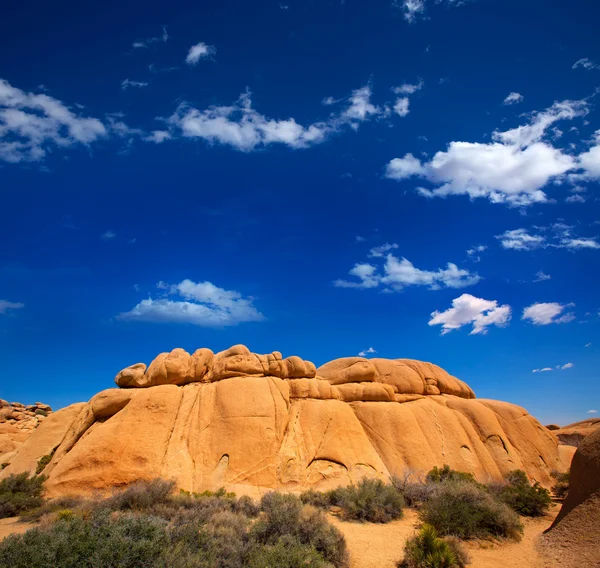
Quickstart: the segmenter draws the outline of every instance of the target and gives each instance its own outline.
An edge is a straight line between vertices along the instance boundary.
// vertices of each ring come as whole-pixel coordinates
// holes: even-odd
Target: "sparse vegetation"
[[[540,516],[545,514],[549,508],[552,502],[550,492],[537,482],[532,485],[529,480],[525,472],[521,470],[515,470],[508,473],[506,477],[507,484],[499,488],[497,495],[500,500],[505,503],[512,509],[521,515],[526,516]]]
[[[43,484],[46,478],[43,476],[35,476],[31,477],[26,473],[20,474],[13,474],[0,481],[0,518],[12,517],[41,506],[43,502],[42,494],[43,488]]]
[[[422,507],[421,516],[423,521],[433,526],[440,534],[465,538],[505,537],[518,540],[521,536],[523,527],[516,513],[505,504],[496,499],[484,489],[473,483],[462,481],[447,481],[439,483]]]
[[[237,498],[221,491],[208,494],[173,494],[173,482],[158,480],[138,482],[106,498],[90,498],[66,497],[46,502],[30,514],[45,521],[40,526],[22,535],[13,535],[0,543],[0,565],[16,568],[73,568],[77,567],[102,568],[164,567],[183,568],[346,568],[349,563],[345,542],[338,530],[328,523],[322,512],[301,502],[297,497],[273,493],[266,495],[259,505],[247,497]]]
[[[552,491],[554,495],[557,499],[563,499],[567,496],[569,487],[570,476],[570,472],[560,473],[555,471],[551,474],[555,480],[555,483],[552,487]]]
[[[407,539],[404,551],[405,555],[403,561],[398,564],[398,568],[464,568],[469,562],[468,556],[457,540],[453,538],[439,538],[435,529],[430,525],[424,524],[419,533],[411,538]]]
[[[441,469],[436,466],[427,473],[426,480],[432,483],[440,483],[448,481],[462,481],[476,483],[477,482],[472,474],[451,469],[446,463]]]
[[[51,461],[54,454],[54,450],[51,453],[43,456],[39,459],[36,468],[36,475],[38,475],[42,473],[45,468]]]
[[[379,480],[364,478],[358,484],[336,489],[330,492],[331,503],[341,508],[343,517],[347,520],[354,520],[381,523],[385,523],[395,519],[401,518],[403,514],[404,500],[400,492],[393,484],[386,484]]]

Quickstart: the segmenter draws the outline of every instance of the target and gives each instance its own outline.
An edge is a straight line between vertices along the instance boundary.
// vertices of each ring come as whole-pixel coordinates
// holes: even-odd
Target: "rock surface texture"
[[[600,428],[600,418],[592,418],[562,427],[552,425],[546,426],[557,438],[560,444],[576,447],[578,447],[585,438],[593,433]]]
[[[598,428],[584,439],[577,450],[572,461],[568,494],[558,515],[549,531],[543,538],[549,555],[554,561],[554,565],[566,568],[596,567],[600,565],[600,431]]]
[[[49,495],[102,490],[157,476],[174,479],[179,487],[192,491],[220,488],[252,494],[270,489],[299,490],[309,487],[323,489],[354,482],[366,476],[384,479],[410,471],[424,472],[447,463],[454,469],[471,472],[481,480],[499,479],[511,469],[522,469],[545,485],[552,484],[551,471],[564,469],[556,438],[522,408],[505,402],[477,399],[469,386],[434,364],[406,359],[366,359],[357,357],[338,359],[319,367],[298,357],[283,358],[279,352],[258,356],[240,344],[218,354],[203,348],[190,354],[180,348],[160,355],[147,367],[140,362],[116,374],[117,387],[100,392],[88,402],[55,412],[53,424],[44,423],[22,448],[0,476],[30,470],[34,456],[55,452],[45,471]],[[44,434],[44,452],[36,448]]]
[[[8,463],[16,454],[18,450],[34,431],[52,412],[51,406],[38,402],[32,405],[26,405],[16,402],[10,403],[0,398],[0,467]]]

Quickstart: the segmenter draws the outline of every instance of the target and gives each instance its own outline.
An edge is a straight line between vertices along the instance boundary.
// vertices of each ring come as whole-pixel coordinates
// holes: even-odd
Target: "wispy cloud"
[[[580,59],[574,63],[572,67],[573,69],[582,68],[586,70],[591,70],[600,68],[597,64],[588,58],[582,58]]]
[[[522,320],[529,320],[535,325],[543,325],[569,323],[575,319],[575,313],[565,311],[569,308],[574,307],[574,303],[562,304],[555,302],[549,303],[536,303],[525,308],[522,315]]]
[[[148,82],[131,80],[129,79],[124,79],[121,83],[121,87],[124,91],[125,90],[131,87],[140,88],[142,88],[148,86]]]
[[[519,93],[515,92],[512,92],[504,99],[503,104],[506,105],[511,105],[519,103],[523,101],[524,99],[523,95]]]
[[[111,230],[107,230],[101,235],[101,239],[105,241],[107,241],[115,239],[117,235],[116,234],[115,232]]]
[[[144,40],[134,42],[132,45],[134,49],[147,48],[151,45],[157,43],[165,43],[169,40],[169,36],[167,32],[166,27],[162,27],[162,34],[158,36],[151,37]]]
[[[368,347],[370,348],[360,351],[358,354],[359,357],[367,357],[368,355],[377,353],[377,351],[372,347]]]
[[[20,309],[24,308],[24,304],[19,302],[12,302],[5,300],[0,300],[0,315],[2,314],[6,314],[9,310],[13,310]]]
[[[528,229],[522,228],[505,231],[503,234],[496,236],[503,249],[522,251],[531,251],[546,248],[560,248],[574,251],[586,249],[600,249],[600,244],[595,237],[583,237],[576,235],[573,231],[574,227],[563,223],[555,223],[549,226],[533,227],[537,232],[533,233]]]
[[[382,265],[378,266],[368,263],[358,263],[349,271],[349,275],[356,279],[351,280],[339,279],[333,282],[334,286],[341,288],[367,289],[381,287],[388,291],[399,291],[409,286],[425,286],[432,290],[437,290],[443,288],[461,288],[473,285],[481,280],[480,276],[465,269],[460,269],[455,263],[448,263],[446,267],[435,270],[423,270],[416,267],[406,258],[398,258],[388,251],[398,249],[398,244],[387,244],[371,249],[368,257],[381,259]]]
[[[157,285],[158,290],[165,296],[158,299],[149,298],[141,301],[131,310],[117,316],[118,320],[166,323],[183,323],[212,328],[218,328],[235,325],[246,322],[259,322],[266,318],[253,306],[253,297],[243,297],[239,292],[220,288],[208,281],[197,283],[187,279],[179,283],[172,285],[161,282]]]
[[[540,282],[550,280],[552,279],[551,275],[547,274],[540,270],[536,274],[536,278],[532,281],[535,282]]]
[[[189,65],[195,65],[202,59],[211,58],[216,52],[216,48],[207,44],[203,42],[200,42],[190,47],[185,61]]]

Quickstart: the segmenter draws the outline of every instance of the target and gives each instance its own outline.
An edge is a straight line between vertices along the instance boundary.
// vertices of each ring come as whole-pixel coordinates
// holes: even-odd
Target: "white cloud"
[[[326,121],[316,122],[306,126],[297,123],[294,118],[282,119],[271,119],[253,109],[250,92],[245,92],[232,106],[214,106],[200,111],[183,103],[168,121],[171,126],[180,130],[182,135],[189,138],[200,138],[209,142],[230,145],[241,151],[252,151],[259,147],[277,143],[286,145],[292,148],[305,148],[322,142],[330,135],[348,126],[356,130],[361,123],[375,116],[387,114],[386,108],[373,105],[370,101],[371,90],[368,85],[352,92],[347,101],[347,105],[340,113],[331,115]]]
[[[121,86],[123,90],[125,90],[130,87],[142,88],[148,86],[148,82],[129,80],[130,79],[126,79],[122,81]]]
[[[453,330],[458,329],[466,325],[472,324],[473,327],[469,335],[480,334],[486,334],[490,325],[495,325],[501,327],[506,326],[511,318],[511,307],[508,305],[499,306],[497,301],[491,301],[476,297],[469,294],[464,294],[452,301],[452,307],[443,312],[436,311],[431,314],[431,319],[427,324],[431,326],[438,325],[442,325],[442,336]]]
[[[115,232],[111,230],[107,230],[101,235],[101,239],[107,241],[111,240],[117,237]]]
[[[409,83],[405,83],[397,87],[393,87],[392,90],[395,94],[410,95],[422,89],[424,85],[423,81],[419,78],[419,82],[414,84]]]
[[[394,158],[386,166],[386,177],[400,181],[414,176],[425,179],[436,186],[432,189],[419,188],[419,193],[428,197],[445,197],[449,195],[467,195],[472,199],[480,197],[486,198],[495,203],[504,203],[514,206],[523,206],[538,202],[547,202],[548,198],[542,189],[551,181],[580,166],[576,159],[542,140],[546,132],[555,122],[583,116],[587,113],[587,104],[583,101],[564,101],[556,103],[544,111],[532,114],[528,124],[503,132],[495,131],[492,135],[493,141],[489,143],[451,142],[446,151],[438,151],[430,161],[422,162],[409,153],[402,158]]]
[[[600,131],[595,132],[596,140],[596,145],[592,146],[588,151],[579,155],[578,160],[578,166],[584,171],[579,174],[575,174],[571,176],[574,181],[583,180],[600,180]]]
[[[600,67],[588,58],[582,58],[577,61],[573,64],[572,69],[576,69],[580,67],[585,69],[588,70],[592,70]]]
[[[439,4],[444,4],[448,6],[460,6],[469,0],[394,0],[393,4],[403,10],[404,17],[409,23],[413,23],[420,18],[425,18],[427,6],[434,3]]]
[[[477,245],[467,250],[466,253],[469,257],[472,257],[475,261],[479,262],[480,258],[477,254],[483,252],[489,248],[485,245]]]
[[[586,347],[591,347],[592,343],[590,342],[586,344],[585,347],[588,348]]]
[[[65,148],[77,145],[86,146],[108,135],[105,125],[99,119],[83,117],[73,112],[62,102],[45,94],[28,93],[12,86],[5,80],[0,79],[0,160],[15,163],[26,161],[41,161],[50,150],[57,148]]]
[[[369,252],[368,257],[383,257],[387,253],[399,247],[396,243],[389,244],[391,243],[384,243],[386,244],[376,247],[372,248]]]
[[[156,300],[149,298],[140,302],[131,311],[119,314],[117,318],[122,320],[137,321],[186,323],[199,326],[216,328],[235,325],[246,322],[263,321],[264,317],[254,306],[252,297],[244,298],[239,292],[222,289],[207,281],[199,283],[186,279],[178,284],[170,285],[161,282],[157,287],[161,290],[166,290],[166,296],[177,296],[176,300],[166,297]]]
[[[565,199],[565,202],[570,203],[582,203],[586,202],[586,198],[580,194],[579,193],[575,193]]]
[[[362,242],[366,241],[366,238],[358,235],[355,238],[356,242]]]
[[[507,105],[511,105],[519,103],[523,101],[524,99],[523,95],[519,93],[515,92],[512,92],[504,99],[503,104]]]
[[[554,370],[550,367],[547,367],[543,368],[534,369],[532,372],[532,373],[545,372],[553,371]]]
[[[524,250],[528,251],[537,249],[545,246],[546,241],[546,237],[541,235],[531,235],[525,228],[519,228],[521,229],[508,230],[501,235],[495,237],[500,240],[501,246],[506,249],[517,250]]]
[[[574,303],[564,304],[554,302],[550,303],[536,303],[524,309],[522,317],[523,320],[529,320],[536,325],[547,325],[555,323],[567,323],[575,320],[575,314],[571,312],[563,313],[566,309],[574,306]]]
[[[594,414],[598,413],[598,411],[594,409],[592,409],[587,411],[588,414]]]
[[[195,65],[202,59],[209,58],[216,53],[216,48],[207,44],[203,42],[199,42],[199,43],[192,46],[189,50],[185,62],[190,65]]]
[[[172,138],[171,134],[167,131],[159,130],[155,130],[148,135],[143,139],[146,141],[153,142],[159,144],[163,142]]]
[[[559,370],[566,370],[574,367],[574,364],[570,362],[567,363],[561,366],[559,366],[557,367],[561,369]]]
[[[536,273],[536,277],[534,281],[532,282],[538,282],[550,280],[552,278],[551,275],[547,274],[540,270]]]
[[[5,300],[0,300],[0,314],[4,314],[8,312],[8,310],[20,309],[24,307],[24,304],[19,302],[12,302]]]
[[[461,288],[476,284],[482,278],[476,273],[472,273],[464,269],[459,269],[455,263],[448,263],[446,267],[433,271],[422,270],[416,267],[406,258],[399,259],[387,251],[397,248],[397,244],[387,244],[371,249],[369,256],[373,258],[385,258],[384,264],[380,267],[366,263],[357,263],[348,273],[359,280],[352,281],[339,279],[334,282],[334,286],[344,288],[356,288],[360,289],[375,288],[381,285],[388,291],[399,291],[408,286],[426,286],[433,291],[443,287],[452,288]]]
[[[359,357],[365,357],[369,354],[374,354],[378,352],[372,347],[369,347],[368,349],[360,351],[358,354]]]
[[[138,41],[133,43],[133,49],[146,48],[150,45],[159,42],[165,43],[168,41],[169,37],[165,26],[162,29],[162,34],[159,36],[151,37],[144,40]]]
[[[531,234],[528,229],[522,228],[512,230],[508,230],[504,233],[496,236],[503,248],[511,250],[528,251],[544,248],[563,248],[573,251],[587,249],[600,249],[600,243],[598,243],[595,237],[580,237],[573,234],[572,227],[561,223],[556,223],[548,227],[536,227],[538,234]]]
[[[410,111],[409,107],[410,105],[408,97],[404,97],[400,98],[397,98],[394,104],[393,108],[395,113],[402,117],[404,117],[408,115]]]

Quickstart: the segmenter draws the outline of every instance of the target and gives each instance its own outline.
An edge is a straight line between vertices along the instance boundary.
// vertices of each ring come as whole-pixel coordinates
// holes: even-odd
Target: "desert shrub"
[[[145,515],[123,514],[115,518],[106,512],[87,520],[75,516],[67,520],[59,520],[51,525],[33,529],[21,535],[12,535],[0,543],[0,566],[9,566],[13,568],[73,568],[77,567],[88,568],[136,568],[144,566],[156,566],[163,550],[169,543],[166,530],[166,521]]]
[[[322,512],[311,506],[303,505],[299,498],[290,494],[269,493],[262,498],[261,507],[263,514],[256,522],[252,529],[252,535],[258,543],[275,547],[282,538],[292,538],[300,544],[311,546],[328,562],[339,568],[348,566],[348,554],[343,536],[337,529],[327,522],[326,518]]]
[[[555,483],[552,487],[552,492],[556,498],[560,499],[564,499],[567,495],[569,487],[570,476],[569,472],[562,473],[556,471],[552,472],[552,476],[555,480]]]
[[[167,502],[174,488],[174,482],[158,478],[152,480],[135,482],[131,484],[124,489],[114,493],[110,498],[104,500],[103,505],[112,510],[147,510],[158,504]]]
[[[0,464],[0,471],[4,469],[10,465],[8,462],[7,462]]]
[[[29,477],[28,473],[13,474],[0,481],[0,518],[15,516],[27,511],[41,506],[43,502],[42,494],[43,490],[43,484],[46,479],[44,476],[37,476]]]
[[[250,568],[327,568],[332,565],[325,561],[315,548],[310,545],[299,543],[289,536],[285,536],[280,538],[275,544],[254,548],[250,554],[246,566]]]
[[[364,478],[358,484],[336,489],[329,493],[332,504],[341,507],[343,516],[346,520],[353,520],[383,523],[402,517],[404,504],[404,500],[399,490],[391,484],[386,484],[379,480]]]
[[[21,513],[21,519],[28,522],[38,522],[44,515],[53,514],[61,510],[72,510],[74,511],[82,507],[82,505],[85,501],[83,498],[74,496],[65,496],[54,499],[45,501],[38,507]]]
[[[459,481],[439,483],[429,498],[423,505],[421,515],[423,521],[431,525],[442,535],[450,535],[462,538],[506,537],[516,539],[520,539],[523,528],[518,516],[505,504],[500,502],[486,491],[477,485],[469,482]]]
[[[51,461],[54,454],[54,451],[49,454],[42,456],[38,461],[36,468],[36,475],[39,475]]]
[[[47,417],[47,412],[41,409],[36,409],[34,413],[35,414],[41,416]]]
[[[393,476],[391,482],[402,495],[406,506],[411,507],[419,507],[422,503],[428,499],[434,488],[434,484],[423,480],[420,475],[416,475],[411,471],[406,471],[402,477]]]
[[[300,500],[305,504],[324,509],[330,508],[331,504],[331,495],[336,493],[334,492],[321,492],[310,489],[303,492],[299,495]]]
[[[477,483],[473,475],[469,473],[457,471],[452,469],[446,464],[441,469],[436,466],[426,474],[426,481],[433,483],[439,483],[447,481],[461,481]]]
[[[525,472],[521,470],[515,470],[508,473],[506,477],[507,484],[501,487],[497,494],[499,499],[505,503],[512,509],[518,513],[525,516],[540,516],[546,513],[551,503],[551,496],[549,491],[536,482],[532,486]]]
[[[425,523],[419,533],[412,537],[407,539],[404,551],[405,555],[403,561],[398,564],[398,568],[463,568],[469,563],[469,559],[466,553],[457,540],[452,538],[445,539],[439,538],[434,527]]]

